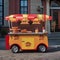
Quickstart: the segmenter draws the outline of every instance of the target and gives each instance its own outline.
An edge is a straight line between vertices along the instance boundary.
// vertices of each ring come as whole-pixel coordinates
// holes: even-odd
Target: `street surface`
[[[49,43],[49,47],[47,52],[45,53],[43,53],[35,51],[23,51],[21,54],[20,52],[16,54],[13,53],[9,50],[5,50],[5,40],[4,39],[0,39],[0,60],[60,60],[60,40],[57,41],[53,40],[55,41],[50,40]]]
[[[0,60],[60,60],[60,51],[55,51],[57,50],[52,51],[52,50],[48,52],[44,53],[36,52],[30,52],[32,51],[28,52],[24,52],[15,54],[13,53],[9,50],[0,50]]]

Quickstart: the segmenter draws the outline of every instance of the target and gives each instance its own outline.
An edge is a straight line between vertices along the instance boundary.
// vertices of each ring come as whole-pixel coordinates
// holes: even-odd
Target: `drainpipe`
[[[49,9],[50,5],[49,7],[49,1],[51,0],[46,0],[46,14],[49,15],[50,15],[50,7]],[[46,23],[46,27],[45,25],[47,31],[49,32],[47,33],[51,33],[50,30],[50,23],[49,19]]]

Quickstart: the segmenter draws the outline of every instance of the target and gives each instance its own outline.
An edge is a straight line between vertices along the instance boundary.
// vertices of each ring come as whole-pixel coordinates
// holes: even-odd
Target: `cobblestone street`
[[[53,46],[49,47],[48,51],[45,53],[43,53],[35,51],[36,52],[30,51],[24,51],[21,53],[17,53],[15,54],[13,53],[9,50],[0,50],[0,60],[60,60],[60,46]]]

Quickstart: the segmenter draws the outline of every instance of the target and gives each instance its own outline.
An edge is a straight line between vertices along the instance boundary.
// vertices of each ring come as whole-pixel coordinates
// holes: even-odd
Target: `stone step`
[[[60,40],[60,38],[47,38],[50,40]]]
[[[60,32],[53,32],[55,33],[48,34],[48,39],[51,40],[60,40]]]
[[[48,36],[60,36],[60,32],[59,34],[55,33],[57,34],[50,33],[52,34],[48,34]]]

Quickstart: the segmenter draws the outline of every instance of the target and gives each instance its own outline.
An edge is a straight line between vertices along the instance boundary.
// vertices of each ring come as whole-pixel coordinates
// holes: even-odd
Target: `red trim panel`
[[[6,49],[9,50],[9,35],[6,35],[5,39],[6,41],[5,40],[6,44]]]

